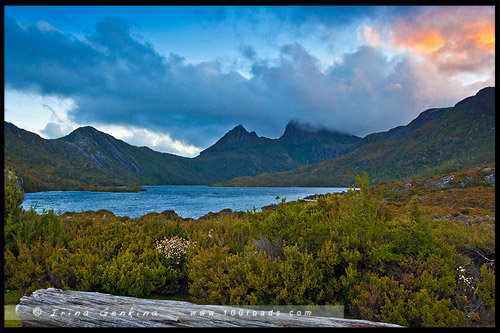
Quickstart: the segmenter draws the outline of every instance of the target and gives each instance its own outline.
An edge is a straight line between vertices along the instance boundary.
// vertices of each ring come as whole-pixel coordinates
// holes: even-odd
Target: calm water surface
[[[287,201],[293,201],[314,194],[322,194],[346,191],[346,188],[256,187],[220,187],[198,186],[142,186],[148,190],[136,193],[122,193],[75,191],[54,191],[30,193],[26,193],[23,208],[28,209],[36,204],[36,211],[40,213],[44,210],[52,209],[56,212],[78,212],[90,210],[96,211],[100,209],[108,209],[118,216],[138,217],[151,212],[161,212],[168,209],[173,209],[179,216],[197,218],[210,212],[217,212],[228,207],[234,211],[242,211],[251,210],[254,206],[258,210],[264,206],[279,202],[276,197],[286,197]]]

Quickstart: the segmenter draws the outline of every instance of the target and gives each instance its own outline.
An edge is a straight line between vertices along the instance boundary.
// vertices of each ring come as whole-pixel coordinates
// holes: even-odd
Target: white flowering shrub
[[[184,262],[186,258],[187,252],[190,248],[193,248],[196,244],[196,242],[191,242],[177,236],[170,238],[165,238],[162,240],[156,240],[156,250],[167,258],[173,260],[174,263],[178,265]]]
[[[487,311],[487,305],[481,298],[478,292],[479,292],[478,284],[480,284],[480,272],[478,268],[472,267],[465,268],[467,267],[459,266],[457,269],[457,285],[456,294],[457,308],[466,313],[466,322],[476,322],[480,320],[480,317],[483,317]]]
[[[471,291],[475,293],[477,291],[477,287],[475,286],[476,282],[473,276],[468,274],[465,269],[464,267],[460,266],[457,268],[458,274],[458,281],[460,286],[463,287],[463,292],[466,293]]]

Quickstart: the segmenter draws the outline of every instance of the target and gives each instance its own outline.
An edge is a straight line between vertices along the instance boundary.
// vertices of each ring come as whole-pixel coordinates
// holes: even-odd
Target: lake
[[[28,210],[33,206],[38,213],[52,208],[56,212],[80,212],[90,210],[96,211],[102,209],[108,209],[118,216],[138,217],[151,212],[161,212],[168,209],[174,210],[179,216],[197,218],[210,212],[217,212],[228,207],[234,211],[241,211],[252,210],[254,206],[258,211],[264,206],[279,202],[276,197],[284,197],[289,201],[301,199],[313,194],[321,194],[347,191],[347,188],[321,188],[315,187],[311,188],[295,187],[220,187],[198,186],[158,186],[143,186],[147,191],[132,193],[93,192],[87,191],[53,191],[30,193],[26,193],[23,205],[24,209]]]

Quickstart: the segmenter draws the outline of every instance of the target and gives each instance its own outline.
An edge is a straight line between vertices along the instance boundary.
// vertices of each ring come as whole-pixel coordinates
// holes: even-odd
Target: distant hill
[[[286,128],[282,138],[272,139],[257,136],[255,132],[250,133],[241,125],[237,126],[195,158],[187,158],[165,153],[156,152],[148,148],[133,146],[89,126],[78,128],[67,136],[56,139],[43,139],[38,135],[19,128],[10,123],[4,122],[4,149],[5,163],[13,168],[22,180],[25,191],[64,190],[94,185],[109,186],[150,184],[151,185],[208,184],[225,181],[241,176],[254,176],[262,173],[289,170],[308,163],[339,156],[342,152],[360,139],[355,136],[333,132],[325,129],[318,130],[292,121]]]
[[[475,95],[462,100],[452,107],[426,110],[406,126],[400,126],[385,132],[371,134],[349,146],[342,156],[303,166],[287,172],[260,175],[256,177],[241,177],[217,185],[224,186],[353,186],[355,175],[367,171],[373,184],[460,170],[484,163],[494,163],[495,157],[495,87],[488,87],[481,90]]]

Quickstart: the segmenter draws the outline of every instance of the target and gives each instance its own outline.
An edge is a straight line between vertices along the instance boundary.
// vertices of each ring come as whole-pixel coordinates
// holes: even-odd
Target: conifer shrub
[[[19,216],[22,211],[22,203],[24,200],[24,192],[21,188],[19,179],[11,168],[7,166],[4,166],[4,226],[14,221],[18,220]]]

